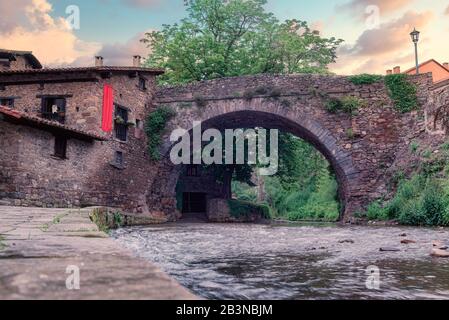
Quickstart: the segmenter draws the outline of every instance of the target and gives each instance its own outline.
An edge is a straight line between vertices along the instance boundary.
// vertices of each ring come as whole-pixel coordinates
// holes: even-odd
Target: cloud
[[[409,45],[409,33],[415,28],[422,29],[430,22],[433,16],[432,12],[417,13],[412,11],[409,11],[400,18],[380,25],[379,28],[367,30],[362,33],[353,46],[343,46],[340,53],[356,56],[369,56],[387,53],[390,53]]]
[[[344,11],[356,16],[357,17],[361,18],[365,17],[366,13],[366,8],[370,6],[377,6],[380,10],[380,14],[393,12],[404,7],[409,4],[413,2],[413,0],[352,0],[347,3],[340,5],[336,7],[337,11]]]
[[[122,0],[122,2],[128,5],[135,7],[142,8],[146,8],[153,7],[160,4],[162,2],[159,0]]]
[[[0,33],[12,31],[16,27],[18,23],[22,23],[25,22],[22,13],[24,9],[31,1],[29,0],[18,0],[14,1],[0,1],[0,10],[2,17],[0,20]]]
[[[448,6],[445,11],[445,15],[449,15],[449,6]]]
[[[144,37],[145,32],[143,32],[136,35],[124,43],[104,44],[95,54],[104,57],[104,61],[105,65],[127,66],[131,66],[133,61],[132,58],[135,55],[139,55],[146,59],[151,50],[144,44],[139,41]],[[88,57],[81,57],[72,63],[71,65],[76,66],[81,66],[92,65],[94,61],[94,56],[92,55]]]
[[[420,13],[409,11],[401,17],[382,24],[376,29],[365,30],[358,38],[353,45],[343,45],[338,51],[339,60],[331,68],[334,72],[341,73],[380,72],[395,65],[405,64],[414,59],[409,54],[411,46],[410,33],[415,27],[424,32],[434,16],[431,11]]]
[[[54,18],[50,15],[52,7],[48,0],[18,0],[14,1],[0,1],[0,7],[2,14],[2,20],[0,20],[0,43],[2,47],[7,49],[26,50],[32,51],[44,65],[52,66],[69,64],[83,56],[92,55],[100,49],[101,45],[97,43],[83,41],[78,38],[70,28],[66,20],[62,17]]]

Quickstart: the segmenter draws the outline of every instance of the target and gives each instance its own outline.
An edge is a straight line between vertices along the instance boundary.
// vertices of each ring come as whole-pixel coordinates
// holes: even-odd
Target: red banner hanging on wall
[[[106,132],[111,132],[112,130],[113,114],[114,92],[112,86],[108,85],[104,85],[103,98],[102,119],[102,130]]]

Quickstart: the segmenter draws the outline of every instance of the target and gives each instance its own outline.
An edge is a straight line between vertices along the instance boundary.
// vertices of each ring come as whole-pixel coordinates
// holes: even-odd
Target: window
[[[199,167],[196,165],[189,165],[187,168],[187,176],[190,177],[198,177],[199,175]]]
[[[1,106],[5,106],[10,108],[14,108],[14,98],[0,98],[0,104]]]
[[[124,161],[123,156],[123,152],[119,151],[116,151],[115,156],[115,165],[118,167],[123,167]]]
[[[54,156],[62,159],[66,159],[67,142],[67,138],[63,136],[55,136],[54,152]]]
[[[146,79],[144,78],[139,78],[139,89],[143,91],[146,91],[147,89],[146,83]]]
[[[42,117],[49,120],[56,121],[63,123],[65,122],[65,120],[66,98],[52,97],[43,97],[42,100],[42,106],[41,113]]]
[[[115,136],[118,140],[123,141],[127,141],[128,125],[128,110],[120,106],[116,105],[115,114]]]

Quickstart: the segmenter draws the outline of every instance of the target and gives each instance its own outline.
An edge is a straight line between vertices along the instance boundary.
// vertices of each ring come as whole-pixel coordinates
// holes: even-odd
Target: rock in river
[[[432,249],[431,255],[435,257],[449,258],[449,251],[438,249]]]
[[[401,250],[397,248],[394,248],[384,247],[379,249],[381,250],[379,251],[384,252],[400,252]]]

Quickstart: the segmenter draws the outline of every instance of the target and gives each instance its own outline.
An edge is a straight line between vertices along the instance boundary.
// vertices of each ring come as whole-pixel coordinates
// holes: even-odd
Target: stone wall
[[[232,216],[228,200],[220,198],[212,198],[208,200],[207,207],[207,218],[209,222],[218,223],[249,223],[256,222],[262,219],[261,213],[254,207],[252,212],[247,212],[247,214],[239,217]]]

